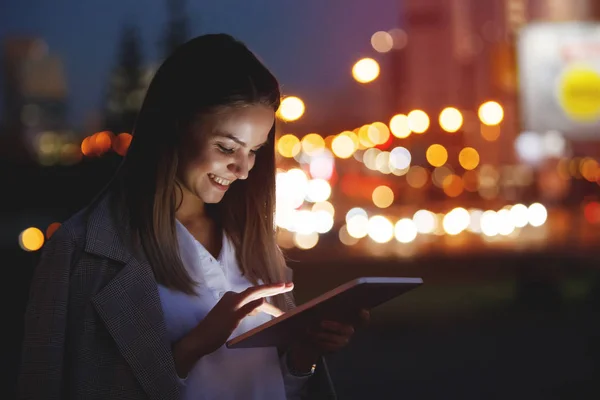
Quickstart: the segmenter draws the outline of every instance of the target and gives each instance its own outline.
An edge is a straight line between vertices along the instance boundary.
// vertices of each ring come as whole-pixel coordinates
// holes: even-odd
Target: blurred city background
[[[178,44],[201,33],[227,32],[244,41],[279,77],[285,97],[278,112],[277,222],[280,242],[294,271],[299,303],[357,276],[416,276],[424,278],[424,286],[373,311],[373,324],[342,352],[330,357],[331,374],[341,398],[596,399],[600,397],[600,262],[600,1],[593,0],[305,0],[301,2],[263,0],[196,2],[180,0],[55,2],[11,0],[0,7],[1,67],[0,161],[3,186],[0,235],[0,250],[8,285],[17,287],[17,299],[9,298],[9,340],[4,373],[11,394],[16,375],[24,309],[31,275],[45,242],[65,219],[88,203],[110,179],[130,143],[133,124],[148,84],[161,61]]]

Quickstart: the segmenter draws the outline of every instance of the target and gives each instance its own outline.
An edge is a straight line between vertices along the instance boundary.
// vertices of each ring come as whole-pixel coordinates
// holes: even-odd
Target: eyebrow
[[[227,138],[231,140],[244,147],[245,147],[249,146],[245,142],[241,140],[233,134],[225,132],[217,132],[215,136]],[[266,144],[268,140],[256,146],[260,148]]]

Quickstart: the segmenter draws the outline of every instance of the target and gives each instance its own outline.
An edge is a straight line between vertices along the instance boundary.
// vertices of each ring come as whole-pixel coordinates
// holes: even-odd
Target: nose
[[[247,179],[250,168],[250,164],[247,156],[240,156],[235,159],[230,165],[229,163],[228,169],[235,175],[237,179]]]

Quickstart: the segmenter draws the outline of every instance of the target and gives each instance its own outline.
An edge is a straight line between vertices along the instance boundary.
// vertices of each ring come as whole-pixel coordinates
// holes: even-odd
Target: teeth
[[[209,173],[209,177],[216,182],[221,185],[226,186],[230,185],[232,181],[221,178],[211,173]]]

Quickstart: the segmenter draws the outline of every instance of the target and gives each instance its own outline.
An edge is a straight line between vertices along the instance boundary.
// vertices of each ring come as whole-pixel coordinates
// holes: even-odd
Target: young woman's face
[[[274,112],[272,108],[260,105],[253,105],[248,107],[229,108],[214,114],[203,117],[192,127],[190,134],[180,150],[180,162],[177,177],[183,188],[184,195],[194,195],[205,203],[219,203],[228,189],[237,179],[246,179],[255,162],[256,153],[260,147],[267,142],[269,132],[274,124]]]

